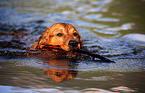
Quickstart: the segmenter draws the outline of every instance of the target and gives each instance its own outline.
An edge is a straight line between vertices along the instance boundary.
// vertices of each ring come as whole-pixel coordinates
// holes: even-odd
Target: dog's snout
[[[70,40],[68,45],[71,47],[77,47],[78,45],[78,41],[74,40]]]

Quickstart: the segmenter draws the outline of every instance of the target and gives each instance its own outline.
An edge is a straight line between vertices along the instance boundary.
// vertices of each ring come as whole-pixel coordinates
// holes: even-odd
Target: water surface
[[[30,57],[26,58],[17,56],[9,56],[5,55],[0,57],[0,93],[14,93],[18,92],[27,93],[33,93],[54,92],[63,93],[67,92],[71,93],[94,92],[98,92],[102,93],[104,91],[108,93],[113,92],[122,92],[120,93],[128,92],[137,92],[141,93],[145,92],[144,88],[145,76],[145,28],[144,26],[145,22],[144,18],[145,14],[145,2],[140,0],[90,0],[92,1],[84,0],[30,0],[1,0],[0,5],[0,51],[9,52],[21,52],[35,43],[43,31],[45,31],[47,27],[49,27],[56,23],[61,22],[69,23],[75,26],[78,31],[80,32],[85,48],[94,53],[98,53],[110,59],[115,61],[117,63],[111,63],[101,62],[97,60],[92,60],[91,58],[87,58],[83,60],[77,60],[77,63],[74,63],[74,61],[65,59],[55,60],[47,60]],[[64,81],[60,79],[55,80],[55,76],[49,73],[52,72],[57,72],[55,71],[65,73],[65,77]],[[10,47],[2,45],[5,40]],[[63,82],[58,83],[59,80]],[[20,31],[20,35],[18,34]]]

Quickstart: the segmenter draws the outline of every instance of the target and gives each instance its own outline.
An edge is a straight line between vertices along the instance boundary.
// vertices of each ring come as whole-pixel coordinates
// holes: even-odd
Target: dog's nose
[[[78,41],[74,40],[70,40],[68,45],[73,48],[77,47],[78,45]]]

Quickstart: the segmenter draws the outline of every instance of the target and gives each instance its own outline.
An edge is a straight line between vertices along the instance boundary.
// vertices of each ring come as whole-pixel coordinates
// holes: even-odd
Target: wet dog
[[[57,23],[48,28],[47,29],[40,37],[38,41],[33,45],[30,48],[30,50],[36,50],[34,49],[40,50],[44,50],[49,46],[57,46],[62,50],[67,51],[65,52],[70,52],[74,50],[81,49],[83,46],[82,40],[80,35],[73,25],[66,23]],[[56,52],[57,50],[55,49],[51,49],[54,50]],[[67,53],[67,56],[71,54]]]
[[[30,49],[31,50],[38,49],[43,50],[44,47],[50,45],[54,46],[58,46],[65,51],[70,51],[75,49],[79,49],[83,47],[83,45],[81,37],[78,32],[73,25],[66,23],[57,23],[55,24],[49,28],[47,28],[47,30],[42,34],[44,35],[40,36],[39,40],[33,45],[32,46]]]

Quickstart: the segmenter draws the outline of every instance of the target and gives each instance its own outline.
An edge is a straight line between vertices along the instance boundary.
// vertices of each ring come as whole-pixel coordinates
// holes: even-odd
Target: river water
[[[21,46],[25,47],[29,47],[35,43],[43,31],[45,31],[47,27],[49,27],[58,22],[67,23],[74,25],[79,32],[83,40],[84,46],[90,51],[94,53],[98,53],[116,62],[112,63],[101,62],[97,60],[92,60],[91,58],[87,58],[83,60],[78,60],[75,64],[74,61],[65,59],[53,60],[47,60],[30,57],[27,58],[16,56],[9,57],[8,54],[0,57],[0,93],[117,93],[131,93],[135,92],[141,93],[145,92],[145,49],[145,26],[144,28],[145,20],[144,18],[145,14],[145,0],[1,0],[0,3],[0,51],[9,52],[7,51],[13,52],[24,51]],[[54,74],[51,74],[57,72],[57,76]],[[8,45],[4,45],[6,41]],[[62,79],[61,76],[66,77]]]

